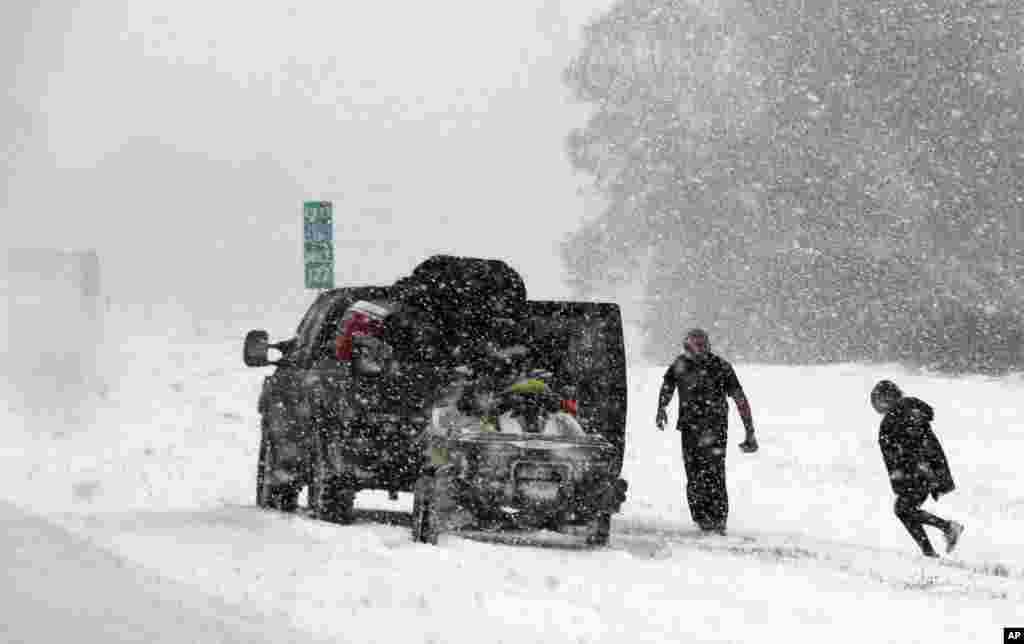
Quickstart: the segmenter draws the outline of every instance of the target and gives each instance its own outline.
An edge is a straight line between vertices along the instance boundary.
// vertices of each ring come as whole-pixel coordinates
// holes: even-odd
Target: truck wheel
[[[588,525],[590,529],[586,541],[588,545],[601,546],[607,546],[610,536],[611,512],[601,512],[591,520]]]
[[[265,480],[265,466],[268,440],[265,434],[261,436],[259,449],[256,476],[256,503],[258,507],[266,507]]]
[[[326,431],[320,430],[316,435],[309,488],[310,508],[314,518],[332,523],[349,524],[354,521],[354,500],[357,490],[345,484],[345,478],[336,474],[328,452],[328,443],[329,437]]]
[[[293,512],[297,509],[299,492],[298,485],[291,482],[278,482],[274,471],[279,468],[273,443],[270,439],[266,430],[268,422],[264,416],[262,434],[257,467],[257,507],[287,512]]]
[[[321,520],[339,524],[351,524],[354,520],[354,499],[357,491],[345,486],[341,477],[332,477],[319,483],[320,489],[318,503],[312,506],[314,517]]]
[[[320,485],[314,477],[310,477],[307,487],[307,507],[309,511],[315,513],[315,509],[320,506],[321,500],[321,489]]]
[[[439,531],[438,511],[435,492],[436,482],[433,476],[424,475],[419,478],[415,484],[412,517],[412,537],[415,542],[436,545],[438,541]]]
[[[322,513],[323,491],[324,487],[328,482],[328,476],[331,471],[327,466],[326,433],[322,427],[317,427],[315,431],[311,454],[308,460],[305,475],[307,482],[307,506],[313,518],[320,518]]]

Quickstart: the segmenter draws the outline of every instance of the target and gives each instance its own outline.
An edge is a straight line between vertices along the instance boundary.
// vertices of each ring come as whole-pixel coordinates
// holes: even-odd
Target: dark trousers
[[[949,522],[926,511],[922,510],[920,506],[927,500],[928,492],[925,488],[907,490],[897,496],[894,505],[894,513],[903,524],[913,539],[921,549],[922,553],[928,555],[936,554],[934,549],[924,529],[924,525],[929,525],[947,531],[951,527]]]
[[[687,479],[686,494],[691,516],[695,523],[703,530],[725,530],[728,514],[728,497],[726,483],[725,456],[726,448],[717,441],[710,445],[702,445],[692,432],[684,431],[682,435],[682,454]]]

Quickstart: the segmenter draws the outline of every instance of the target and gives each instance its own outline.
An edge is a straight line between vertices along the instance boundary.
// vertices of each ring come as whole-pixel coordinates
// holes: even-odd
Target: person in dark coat
[[[931,428],[934,412],[932,407],[918,398],[906,397],[894,382],[883,380],[876,384],[871,393],[871,404],[877,412],[883,415],[879,432],[879,444],[895,497],[894,512],[926,557],[938,557],[924,529],[926,524],[940,529],[945,537],[947,554],[954,549],[964,528],[961,523],[940,518],[920,508],[930,494],[934,500],[956,489],[943,449]]]
[[[666,408],[678,391],[679,411],[676,428],[681,434],[682,453],[687,480],[686,493],[691,516],[702,531],[724,534],[728,515],[728,501],[725,466],[727,438],[728,406],[726,396],[733,398],[745,427],[746,437],[740,448],[748,454],[757,451],[751,408],[732,366],[729,362],[711,352],[707,333],[700,329],[693,329],[686,334],[683,352],[665,372],[659,394],[656,424],[661,431],[667,422]]]

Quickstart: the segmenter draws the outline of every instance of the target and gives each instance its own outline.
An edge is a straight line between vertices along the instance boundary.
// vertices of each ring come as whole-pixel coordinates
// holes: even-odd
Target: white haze
[[[9,90],[0,100],[0,220],[4,225],[0,248],[33,248],[99,252],[103,337],[83,332],[81,318],[68,312],[66,284],[6,285],[0,373],[7,396],[44,418],[80,423],[118,370],[105,359],[131,337],[240,337],[249,327],[266,327],[278,338],[290,331],[315,292],[303,288],[301,203],[312,198],[334,201],[338,284],[389,282],[433,252],[501,257],[523,272],[533,298],[567,295],[557,245],[585,217],[589,202],[577,192],[588,178],[574,175],[566,156],[564,136],[585,121],[586,107],[571,101],[560,75],[579,45],[583,24],[607,2],[540,0],[491,6],[460,0],[396,7],[371,3],[115,2],[56,2],[0,2],[0,79]],[[49,304],[8,317],[6,303],[26,287]],[[82,374],[82,359],[29,370],[43,354],[76,353],[99,372]],[[90,394],[63,385],[93,375]]]
[[[106,292],[118,303],[166,303],[197,318],[230,316],[233,306],[269,307],[289,294],[301,297],[301,201],[326,198],[335,202],[339,283],[391,280],[433,251],[503,257],[521,270],[535,296],[555,297],[566,293],[556,245],[584,216],[587,200],[576,192],[587,180],[573,174],[565,155],[564,135],[584,122],[586,109],[570,100],[559,76],[579,43],[583,23],[606,3],[548,0],[494,5],[452,0],[401,5],[347,2],[256,5],[242,2],[150,2],[5,4],[0,10],[0,72],[11,92],[0,104],[7,169],[0,210],[6,229],[2,245],[99,250]]]

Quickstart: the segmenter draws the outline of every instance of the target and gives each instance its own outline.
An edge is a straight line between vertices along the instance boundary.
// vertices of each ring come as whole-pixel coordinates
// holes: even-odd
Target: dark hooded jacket
[[[951,492],[955,486],[943,449],[931,428],[934,412],[931,406],[919,399],[911,397],[903,397],[884,415],[879,432],[879,443],[893,491],[898,495],[931,494],[936,500],[939,495]]]

